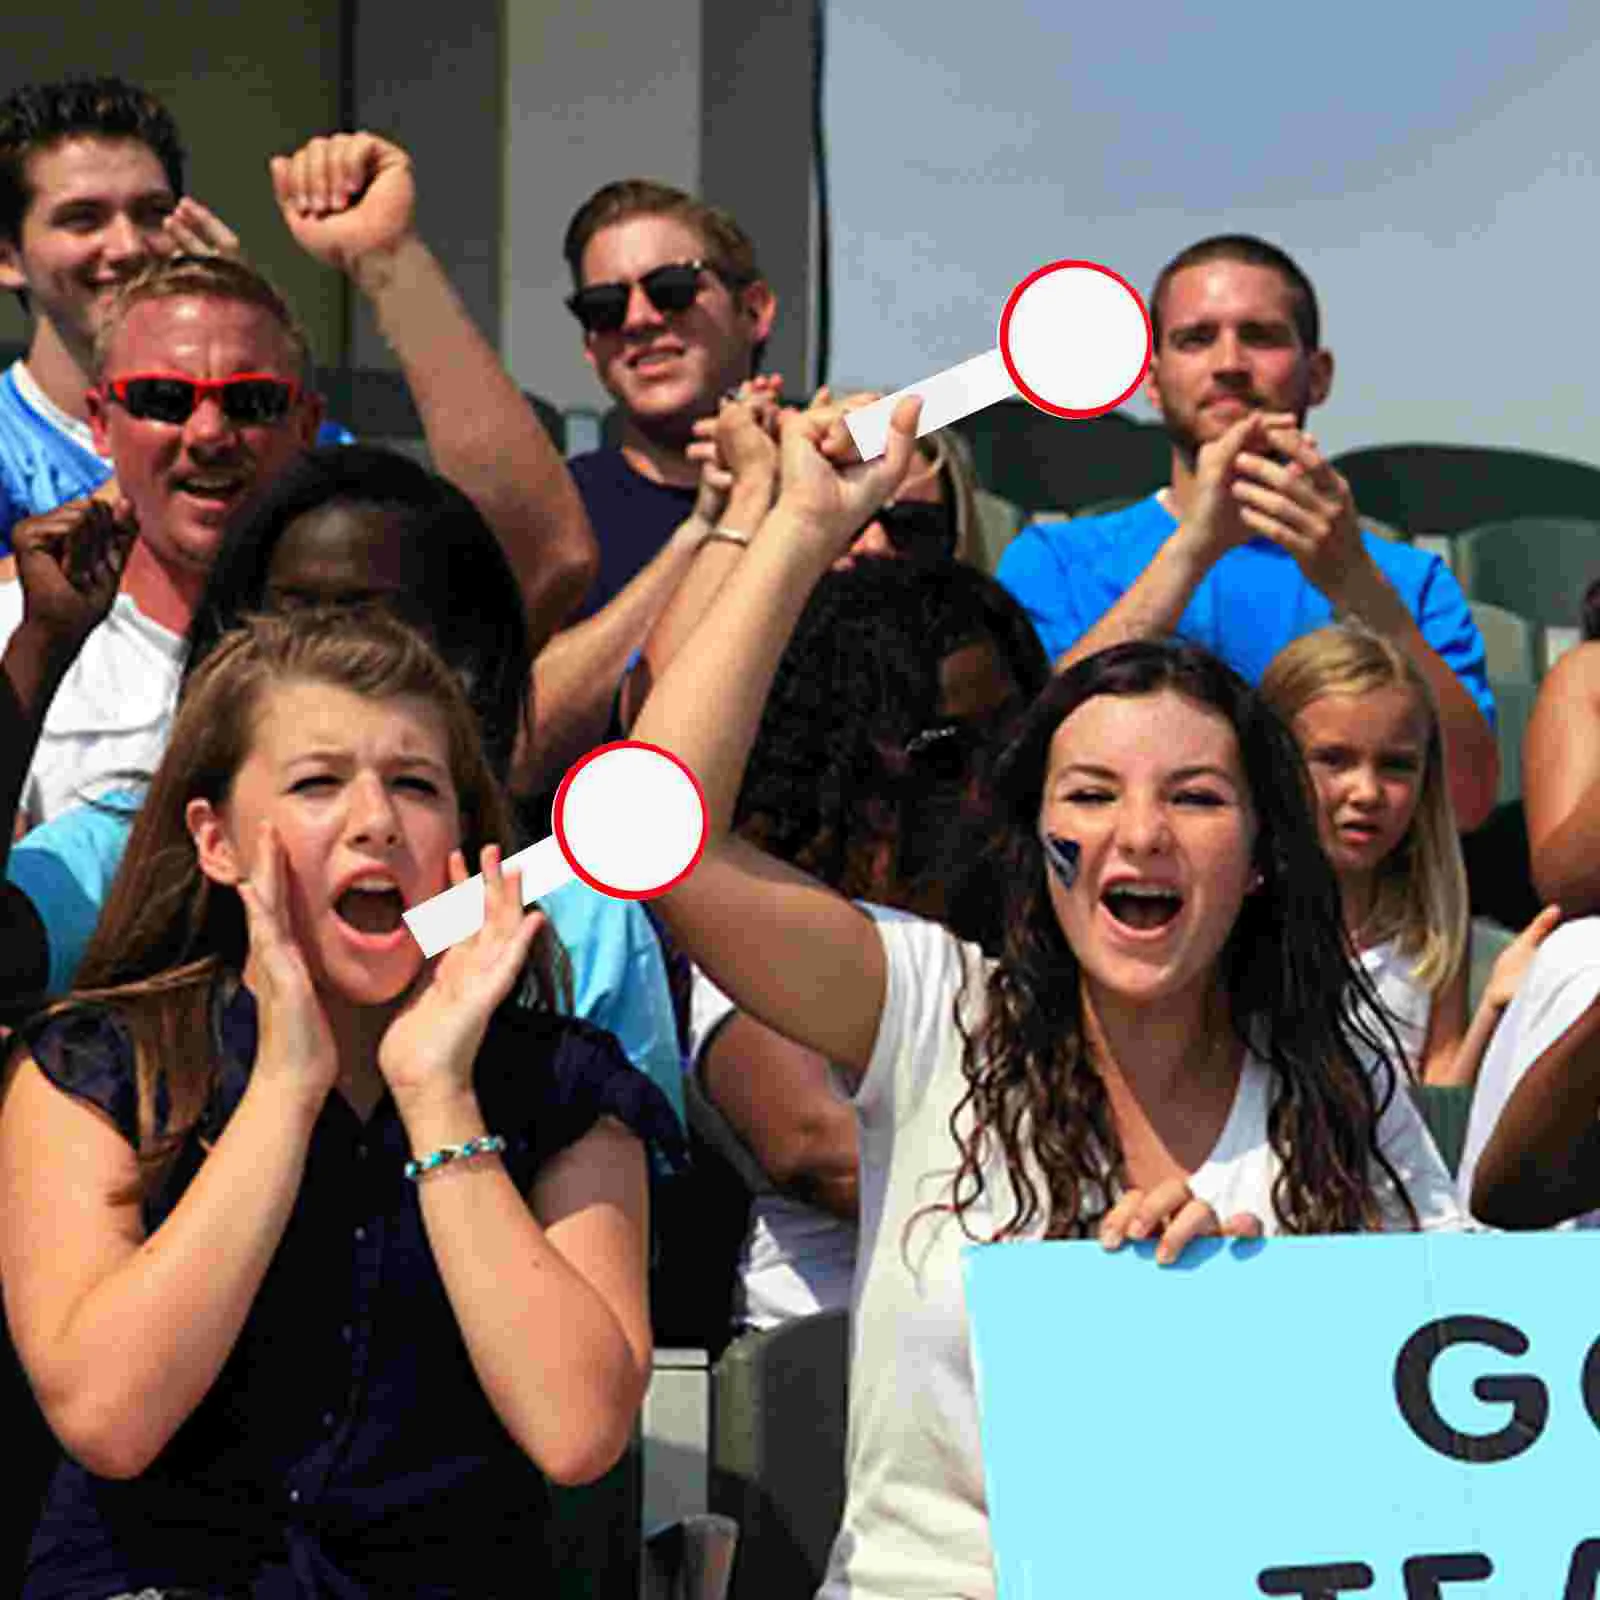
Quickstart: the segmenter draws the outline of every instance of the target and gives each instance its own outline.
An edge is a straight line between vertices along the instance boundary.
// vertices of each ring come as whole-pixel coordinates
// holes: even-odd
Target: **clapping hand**
[[[1129,1190],[1118,1199],[1101,1223],[1099,1238],[1105,1249],[1116,1250],[1125,1242],[1158,1237],[1156,1261],[1164,1266],[1175,1262],[1189,1243],[1201,1237],[1259,1238],[1264,1230],[1260,1218],[1250,1213],[1237,1213],[1223,1223],[1210,1205],[1196,1197],[1183,1179],[1171,1179],[1148,1190]]]
[[[920,397],[908,396],[897,405],[891,418],[884,454],[870,462],[861,462],[854,451],[829,455],[835,429],[848,435],[841,421],[822,414],[788,412],[781,417],[781,482],[778,507],[788,512],[801,526],[817,532],[830,560],[839,555],[904,479],[914,456]]]
[[[475,935],[450,947],[429,965],[384,1033],[377,1062],[403,1116],[420,1104],[446,1102],[471,1092],[475,1059],[492,1013],[512,991],[546,920],[542,911],[523,912],[520,873],[505,874],[500,847],[489,844],[481,853],[485,903],[484,923]],[[451,885],[465,882],[469,876],[462,852],[452,851],[448,868]]]
[[[86,637],[107,614],[120,585],[123,570],[138,531],[131,505],[123,496],[96,497],[70,502],[52,511],[17,523],[11,535],[23,597],[24,621],[43,632],[52,650],[64,658],[74,656]]]
[[[1307,580],[1337,606],[1345,604],[1353,583],[1369,575],[1370,559],[1362,539],[1353,495],[1348,483],[1323,456],[1315,440],[1288,421],[1288,425],[1270,425],[1282,419],[1270,419],[1235,457],[1231,491],[1239,518],[1250,531],[1271,540],[1294,557]]]

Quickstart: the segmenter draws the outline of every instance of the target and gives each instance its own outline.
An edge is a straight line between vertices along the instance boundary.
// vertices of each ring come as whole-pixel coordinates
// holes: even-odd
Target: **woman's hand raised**
[[[837,435],[848,437],[842,420],[801,412],[784,412],[780,418],[781,476],[776,511],[786,512],[797,526],[816,533],[830,560],[842,553],[903,480],[913,460],[921,400],[910,395],[898,404],[891,418],[884,455],[865,464],[856,457],[853,447],[843,451]]]
[[[481,854],[486,916],[477,934],[449,948],[428,967],[385,1032],[378,1053],[378,1065],[404,1119],[418,1106],[448,1103],[471,1093],[474,1062],[492,1012],[510,993],[546,920],[541,911],[522,911],[520,873],[504,874],[501,849],[489,844]],[[448,868],[452,886],[469,878],[462,852],[453,850]]]
[[[1237,1213],[1223,1223],[1210,1205],[1196,1197],[1183,1179],[1171,1179],[1148,1190],[1130,1190],[1121,1196],[1102,1221],[1099,1236],[1101,1244],[1113,1251],[1125,1243],[1159,1236],[1155,1260],[1164,1266],[1175,1262],[1189,1243],[1200,1237],[1260,1238],[1264,1229],[1261,1220],[1251,1213]]]
[[[248,970],[257,1005],[259,1041],[253,1074],[303,1090],[317,1108],[338,1079],[339,1059],[332,1031],[293,931],[289,909],[289,870],[281,843],[270,821],[261,823],[252,873],[235,884],[245,911],[249,944]]]

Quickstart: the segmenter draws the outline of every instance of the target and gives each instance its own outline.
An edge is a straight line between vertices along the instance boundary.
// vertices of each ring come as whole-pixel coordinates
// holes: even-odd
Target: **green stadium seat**
[[[1538,675],[1535,627],[1525,618],[1500,606],[1484,601],[1472,601],[1469,607],[1485,643],[1488,675],[1498,681],[1534,683]]]
[[[1452,535],[1479,524],[1522,516],[1572,516],[1600,520],[1600,469],[1575,461],[1517,450],[1413,443],[1370,447],[1340,454],[1333,463],[1350,484],[1357,504],[1367,513],[1414,534]]]
[[[1541,626],[1577,626],[1581,621],[1581,601],[1588,584],[1600,574],[1600,523],[1576,518],[1521,517],[1471,528],[1456,539],[1456,572],[1471,600],[1488,602],[1515,612]]]
[[[746,1334],[728,1346],[715,1368],[712,1391],[711,1511],[729,1517],[740,1529],[730,1594],[733,1600],[811,1600],[820,1584],[843,1510],[849,1347],[849,1314],[841,1310],[808,1317],[766,1331]]]

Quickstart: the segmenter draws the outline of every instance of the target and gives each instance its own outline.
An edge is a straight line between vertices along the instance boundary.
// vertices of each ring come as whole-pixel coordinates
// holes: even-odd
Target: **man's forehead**
[[[33,200],[47,203],[113,186],[119,189],[133,187],[146,192],[171,196],[171,186],[160,159],[154,150],[136,137],[107,137],[95,134],[68,134],[28,153],[24,163],[24,174]]]
[[[292,348],[287,332],[267,308],[243,301],[208,295],[187,294],[140,299],[124,313],[113,332],[106,354],[106,374],[114,377],[120,369],[149,365],[156,359],[183,369],[195,364],[198,375],[210,375],[198,369],[221,363],[235,370],[281,371],[285,376],[296,376]]]
[[[692,224],[681,217],[647,212],[627,217],[598,229],[588,242],[582,257],[583,276],[586,283],[622,276],[637,276],[660,265],[707,257],[711,254],[706,241]]]
[[[1294,321],[1294,291],[1281,272],[1274,267],[1224,258],[1188,265],[1172,275],[1163,295],[1164,320],[1171,325],[1229,317]]]

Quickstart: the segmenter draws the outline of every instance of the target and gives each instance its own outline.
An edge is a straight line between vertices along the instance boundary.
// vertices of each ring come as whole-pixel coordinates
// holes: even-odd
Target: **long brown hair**
[[[1012,1186],[1015,1210],[994,1229],[996,1239],[1024,1233],[1041,1219],[1048,1238],[1089,1235],[1125,1181],[1122,1153],[1105,1091],[1084,1033],[1078,964],[1050,902],[1037,822],[1051,739],[1067,716],[1096,695],[1143,696],[1168,689],[1224,716],[1235,731],[1258,825],[1254,854],[1262,885],[1248,896],[1220,957],[1218,976],[1238,1041],[1267,1065],[1274,1081],[1267,1139],[1279,1163],[1271,1204],[1282,1229],[1296,1234],[1360,1231],[1381,1223],[1379,1184],[1391,1185],[1414,1226],[1416,1208],[1377,1142],[1380,1117],[1398,1088],[1398,1040],[1375,1029],[1355,1003],[1359,995],[1381,1013],[1344,931],[1336,882],[1321,848],[1312,810],[1310,781],[1289,730],[1242,678],[1204,650],[1168,641],[1137,641],[1093,655],[1052,679],[1001,762],[995,781],[1006,815],[996,874],[1002,896],[1003,946],[987,980],[981,1019],[970,1030],[963,1020],[966,984],[956,1006],[967,1089],[949,1124],[961,1154],[949,1203],[937,1206],[962,1222],[983,1193],[989,1157],[1000,1154]]]
[[[471,863],[489,841],[511,847],[513,816],[483,754],[477,724],[456,678],[419,634],[378,607],[328,607],[251,618],[223,638],[186,684],[167,747],[139,813],[73,991],[52,1013],[89,1004],[112,1007],[129,1030],[135,1049],[141,1198],[156,1191],[214,1089],[218,1062],[194,1042],[210,1039],[210,1006],[216,979],[242,970],[249,946],[243,909],[235,890],[214,885],[201,870],[186,820],[187,803],[199,797],[221,806],[249,752],[265,695],[288,682],[328,683],[380,701],[406,696],[425,700],[441,712],[447,731],[450,768],[461,816],[463,852]],[[534,963],[538,999],[554,1007],[565,980],[559,945],[544,940]]]

